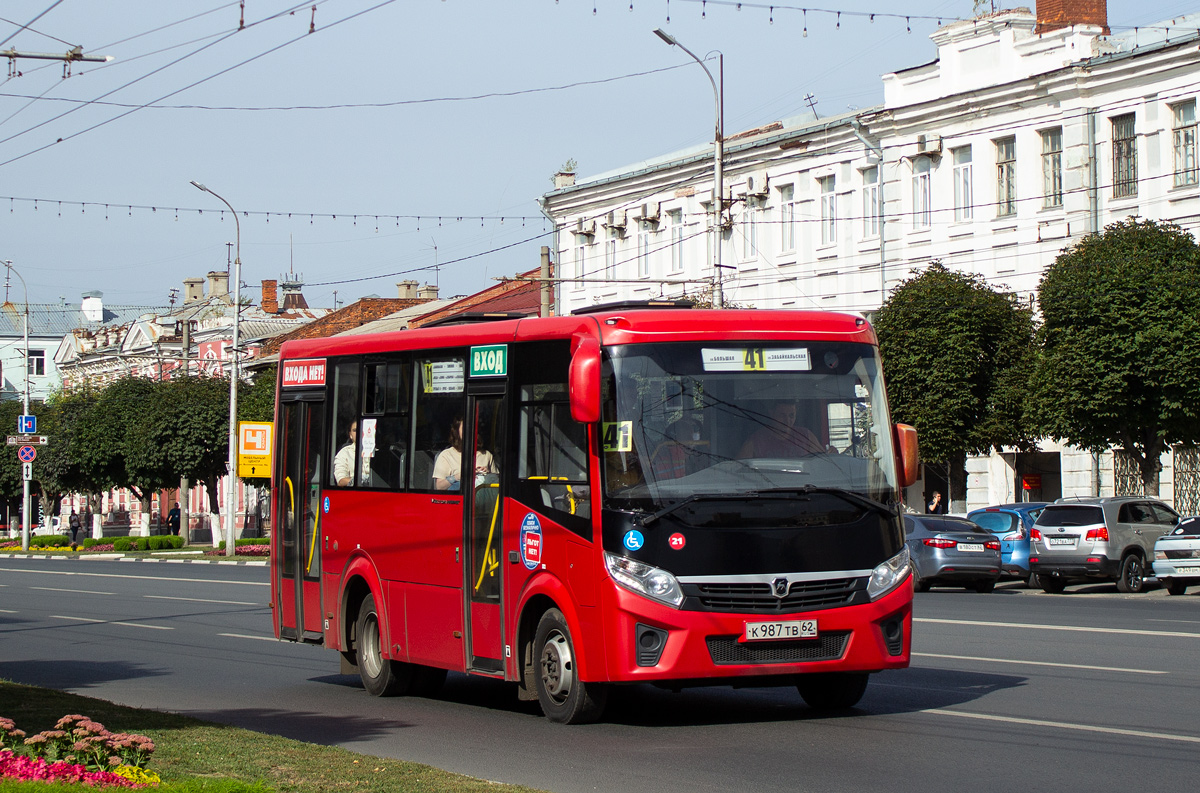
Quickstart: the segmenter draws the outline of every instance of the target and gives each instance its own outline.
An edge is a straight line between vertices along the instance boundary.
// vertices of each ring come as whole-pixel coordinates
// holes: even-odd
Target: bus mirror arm
[[[588,336],[576,336],[577,343],[573,352],[569,370],[569,395],[572,418],[577,422],[588,424],[600,421],[600,346],[595,338]]]
[[[916,428],[908,424],[895,423],[894,428],[894,436],[895,448],[897,449],[899,482],[901,488],[906,488],[918,482],[919,466],[919,458],[917,434]]]

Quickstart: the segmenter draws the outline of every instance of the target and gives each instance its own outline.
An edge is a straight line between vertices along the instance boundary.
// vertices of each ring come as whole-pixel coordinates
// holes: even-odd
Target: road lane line
[[[96,624],[105,624],[161,630],[173,630],[174,627],[116,621],[105,620],[63,615],[50,615],[50,618],[54,618]]]
[[[0,613],[6,613],[13,614],[18,613],[17,611],[13,610],[4,609],[0,609]]]
[[[218,600],[212,600],[208,599],[149,595],[142,596],[151,599],[160,599],[182,601],[194,602],[210,604],[219,604],[238,605],[267,607],[266,603],[236,601]]]
[[[85,576],[92,577],[166,581],[175,582],[206,583],[224,585],[241,585],[270,587],[270,582],[254,582],[212,579],[181,578],[173,576],[157,576],[93,573],[87,572],[36,570],[17,568],[0,568],[0,572],[9,572],[48,575]]]
[[[965,712],[946,709],[927,709],[918,712],[924,713],[1030,726],[1035,726],[1095,733],[1157,739],[1161,740],[1200,744],[1200,736],[1195,736],[1081,724],[1034,719]]]
[[[921,653],[913,652],[912,657],[919,657],[986,662],[1005,664],[1043,666],[1083,670],[1117,672],[1157,675],[1170,674],[1166,671],[1098,666],[1064,663],[1033,661],[943,654]]]
[[[112,592],[108,592],[84,590],[78,590],[61,588],[41,587],[28,587],[33,590],[48,591],[84,594],[103,595],[115,595],[116,593]]]
[[[275,642],[279,640],[273,636],[263,636],[249,635],[230,633],[219,633],[218,636],[226,637]]]
[[[1176,637],[1200,639],[1200,633],[1130,629],[1021,623],[985,621],[944,619],[932,618],[914,618],[913,621],[917,623],[958,625],[992,627],[1033,629],[1040,630],[1074,632],[1129,635],[1164,637]]]

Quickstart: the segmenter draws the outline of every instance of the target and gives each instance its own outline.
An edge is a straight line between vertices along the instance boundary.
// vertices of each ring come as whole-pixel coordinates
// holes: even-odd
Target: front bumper
[[[895,589],[874,602],[859,605],[775,615],[678,610],[627,591],[610,580],[602,585],[606,664],[609,682],[641,682],[692,681],[712,683],[720,680],[783,676],[814,672],[847,671],[873,671],[908,667],[910,654],[912,589],[907,577]],[[746,622],[816,619],[819,631],[817,639],[741,642]],[[666,632],[665,643],[653,666],[639,666],[638,637],[647,627]]]

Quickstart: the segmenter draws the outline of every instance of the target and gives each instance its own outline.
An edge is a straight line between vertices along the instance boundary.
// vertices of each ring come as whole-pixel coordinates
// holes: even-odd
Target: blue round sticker
[[[626,548],[631,551],[637,551],[644,545],[644,537],[640,531],[634,530],[629,530],[624,536],[623,543]]]
[[[528,513],[522,521],[520,533],[520,545],[523,564],[529,570],[537,569],[542,564],[543,537],[540,522],[536,514]]]
[[[330,497],[326,496],[323,502],[323,508],[325,513],[328,513],[330,508]]]

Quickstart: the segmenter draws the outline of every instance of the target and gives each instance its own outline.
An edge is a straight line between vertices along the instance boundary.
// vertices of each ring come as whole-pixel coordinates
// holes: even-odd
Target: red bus
[[[810,707],[850,707],[861,698],[870,673],[909,664],[912,595],[900,513],[901,489],[916,480],[916,434],[910,426],[891,425],[875,333],[862,317],[841,313],[691,309],[682,304],[616,304],[562,317],[499,319],[379,334],[286,342],[282,347],[277,400],[271,583],[276,637],[335,648],[372,695],[435,691],[449,670],[513,682],[555,722],[572,723],[598,719],[613,684],[795,686]]]

